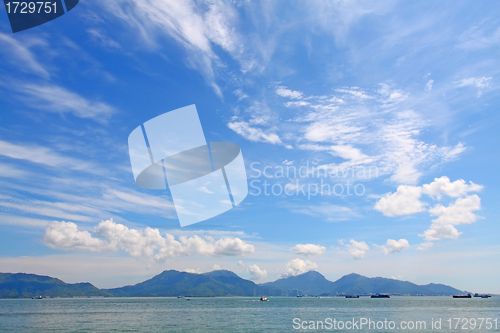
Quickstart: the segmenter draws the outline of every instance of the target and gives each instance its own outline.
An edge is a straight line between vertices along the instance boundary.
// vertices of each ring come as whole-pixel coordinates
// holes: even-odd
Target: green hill
[[[58,297],[89,296],[110,296],[110,294],[97,288],[89,283],[84,283],[68,284],[58,279],[50,277],[31,274],[17,273],[18,274],[4,273],[0,273],[0,298],[28,298],[41,296]]]
[[[148,280],[132,286],[120,287],[106,290],[114,296],[150,297],[161,296],[177,296],[181,295],[188,296],[226,296],[230,295],[237,296],[254,296],[254,291],[257,293],[258,287],[255,283],[241,278],[233,272],[223,270],[200,274],[181,272],[173,270],[168,270]]]
[[[463,292],[457,289],[443,285],[433,284],[422,286],[406,281],[378,277],[370,278],[352,273],[341,278],[333,283],[333,288],[325,294],[335,295],[336,294],[346,294],[350,295],[361,294],[375,294],[380,293],[399,294],[422,295],[443,295],[462,294]]]

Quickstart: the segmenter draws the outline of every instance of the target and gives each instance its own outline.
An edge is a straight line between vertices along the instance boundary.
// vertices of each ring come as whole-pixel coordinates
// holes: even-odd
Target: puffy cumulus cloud
[[[430,228],[424,232],[421,236],[425,238],[426,241],[433,241],[440,240],[444,238],[456,239],[460,236],[461,232],[458,231],[453,225],[449,224],[442,225],[436,224],[432,224]]]
[[[339,241],[339,244],[344,245],[347,249],[349,253],[354,259],[359,260],[357,259],[362,259],[368,250],[370,249],[368,245],[363,241],[359,242],[352,239],[346,245],[343,240]]]
[[[308,260],[304,260],[297,258],[292,260],[287,263],[283,272],[280,276],[280,278],[283,278],[292,276],[296,276],[312,270],[316,270],[319,266],[317,264]]]
[[[229,123],[228,122],[228,127],[238,134],[250,141],[259,142],[264,142],[274,144],[283,144],[279,136],[275,134],[271,133],[265,133],[262,129],[250,126],[250,124],[246,122],[242,121],[234,121]]]
[[[481,209],[481,201],[478,195],[471,195],[464,198],[458,198],[456,202],[446,207],[440,204],[435,206],[429,210],[432,215],[438,218],[432,221],[437,224],[450,224],[454,225],[463,224],[467,224],[472,223],[476,221],[478,217],[473,212]]]
[[[43,240],[46,245],[54,249],[99,252],[106,248],[106,242],[100,239],[94,238],[92,236],[88,231],[80,231],[75,223],[69,222],[60,222],[54,221],[47,226],[44,233]]]
[[[142,230],[131,229],[124,225],[116,223],[110,220],[100,222],[94,229],[94,233],[98,238],[94,237],[87,231],[80,231],[75,223],[69,222],[59,222],[55,221],[49,224],[45,230],[43,239],[45,244],[54,249],[83,251],[100,252],[121,250],[134,257],[149,257],[159,260],[172,257],[196,255],[212,257],[233,256],[239,256],[254,252],[255,247],[238,238],[230,238],[226,237],[216,240],[209,236],[202,238],[196,235],[190,237],[186,236],[180,236],[177,241],[174,236],[169,234],[161,235],[159,230],[148,227]]]
[[[482,190],[483,186],[470,182],[468,183],[462,179],[451,182],[448,177],[444,176],[439,178],[435,178],[433,182],[419,186],[399,186],[396,193],[388,193],[376,203],[374,209],[379,211],[387,216],[408,215],[426,210],[426,204],[420,200],[421,195],[425,194],[434,199],[440,200],[443,195],[453,198],[457,198],[456,201],[448,206],[438,204],[428,209],[430,215],[436,217],[432,222],[431,226],[419,236],[424,238],[426,242],[420,245],[417,250],[425,250],[429,248],[433,245],[430,241],[436,241],[444,238],[457,239],[461,233],[455,227],[456,225],[473,223],[477,221],[478,217],[474,212],[481,209],[481,201],[478,195],[469,195],[470,192],[478,192]]]
[[[409,242],[405,239],[401,239],[397,241],[393,239],[388,239],[385,245],[381,246],[383,253],[387,255],[387,254],[398,253],[402,252],[405,249],[410,247],[410,246]]]
[[[251,273],[251,280],[259,280],[267,277],[267,271],[259,268],[256,264],[255,264],[248,266],[247,271],[250,275]]]
[[[287,97],[293,99],[298,99],[302,98],[303,94],[302,92],[290,90],[285,87],[281,86],[282,87],[278,87],[275,92],[276,94],[283,97]]]
[[[462,233],[455,228],[455,225],[475,223],[479,217],[473,212],[481,209],[481,204],[479,196],[475,195],[471,195],[463,198],[459,198],[452,204],[447,207],[439,204],[429,210],[432,215],[437,217],[433,222],[429,229],[425,231],[421,236],[427,241],[436,241],[444,238],[457,239]]]
[[[470,182],[468,184],[462,179],[451,182],[449,178],[445,176],[436,179],[432,183],[423,185],[423,193],[424,193],[433,197],[435,196],[439,198],[443,194],[447,195],[451,197],[458,197],[466,194],[469,192],[478,192],[482,190],[483,186]]]
[[[326,249],[324,246],[317,245],[313,244],[298,244],[292,248],[292,250],[295,254],[306,255],[304,256],[313,255],[319,255],[324,253]]]
[[[400,185],[395,193],[388,193],[376,203],[375,210],[382,212],[386,216],[392,217],[394,216],[414,214],[425,210],[425,203],[419,200],[422,193],[422,188],[413,186]]]
[[[417,247],[417,250],[424,251],[430,248],[435,244],[433,243],[428,241],[426,242],[425,242],[421,244]]]

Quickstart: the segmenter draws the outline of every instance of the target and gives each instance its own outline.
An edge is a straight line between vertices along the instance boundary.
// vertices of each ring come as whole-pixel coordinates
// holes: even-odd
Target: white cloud
[[[212,270],[214,271],[221,270],[221,266],[217,264],[215,264],[212,266]]]
[[[462,34],[459,38],[460,43],[456,46],[459,48],[469,50],[478,50],[494,46],[500,44],[500,27],[496,27],[496,30],[492,31],[490,34],[486,31],[487,29],[479,27],[480,26],[474,26],[469,29]]]
[[[99,122],[104,122],[115,112],[114,108],[103,102],[91,101],[83,97],[60,86],[47,84],[43,85],[35,84],[22,84],[13,88],[22,95],[23,102],[27,103],[32,107],[48,111],[49,112],[70,113],[79,118],[89,118]]]
[[[449,224],[432,224],[430,228],[424,232],[422,236],[427,242],[439,240],[444,238],[457,239],[462,233],[457,230],[453,225]],[[425,249],[425,246],[422,248]]]
[[[295,101],[293,102],[286,102],[284,105],[287,107],[295,107],[306,106],[310,105],[310,103],[303,101]]]
[[[271,140],[286,145],[293,143],[300,149],[315,152],[327,152],[347,160],[325,165],[331,168],[341,166],[359,166],[364,165],[376,167],[382,176],[390,175],[390,180],[398,184],[416,184],[421,176],[434,165],[452,160],[465,150],[464,145],[459,143],[453,146],[440,146],[426,143],[420,139],[422,132],[431,122],[411,107],[420,108],[418,96],[411,98],[409,93],[402,90],[393,88],[386,84],[381,84],[381,88],[370,94],[356,87],[336,89],[334,94],[322,96],[308,96],[302,93],[294,94],[301,99],[287,102],[287,107],[300,105],[300,113],[295,110],[282,111],[278,108],[266,108],[265,114],[254,115],[259,111],[256,107],[246,114],[237,112],[238,120],[231,121],[235,130],[251,141],[269,141],[263,134],[272,133],[277,136]],[[269,127],[265,130],[256,129],[246,130],[253,124]],[[290,96],[293,91],[282,90],[281,95]]]
[[[345,245],[350,255],[356,260],[361,259],[365,256],[366,252],[370,249],[366,242],[362,241],[359,242],[352,239],[351,239],[348,244],[345,244],[342,240],[338,242],[340,243],[338,244]]]
[[[356,87],[352,87],[354,88],[347,88],[339,89],[335,89],[336,92],[340,92],[348,95],[349,96],[360,100],[371,99],[372,97],[368,95],[364,92],[360,90]]]
[[[280,278],[284,278],[292,276],[296,276],[312,270],[316,270],[319,266],[317,264],[308,260],[302,260],[298,258],[292,260],[287,263],[283,272],[280,276]]]
[[[425,242],[421,244],[417,247],[417,250],[424,251],[430,248],[435,244],[431,242]]]
[[[386,216],[392,217],[394,216],[414,214],[425,210],[425,203],[419,200],[422,193],[422,188],[413,186],[400,185],[397,189],[396,193],[388,193],[376,203],[375,210],[382,212]]]
[[[43,240],[46,245],[54,249],[83,251],[98,252],[103,251],[106,247],[107,243],[103,240],[95,238],[87,231],[80,231],[75,223],[67,222],[60,222],[54,221],[47,226],[44,233]]]
[[[259,268],[256,264],[255,264],[248,266],[247,271],[250,275],[251,273],[251,280],[259,280],[268,276],[267,271]]]
[[[282,97],[287,97],[293,99],[298,99],[302,98],[303,94],[302,92],[296,91],[291,90],[285,87],[278,87],[275,91],[276,94]]]
[[[377,92],[382,96],[381,101],[385,107],[401,102],[405,101],[408,97],[408,94],[403,92],[402,90],[396,89],[391,88],[390,86],[384,83],[380,84],[381,88]]]
[[[242,89],[237,89],[233,91],[233,94],[237,96],[238,97],[238,101],[240,101],[244,99],[249,97],[250,96],[245,93],[244,93]]]
[[[265,133],[262,129],[249,126],[249,123],[241,121],[235,121],[228,123],[228,127],[234,131],[248,140],[256,142],[265,142],[273,144],[283,144],[279,136],[275,134],[271,133]]]
[[[75,223],[69,222],[60,222],[54,221],[47,226],[43,239],[45,244],[53,249],[99,252],[122,250],[133,257],[149,257],[159,261],[172,257],[197,255],[211,257],[240,256],[254,252],[255,247],[237,238],[222,238],[217,240],[208,236],[202,238],[196,235],[191,237],[181,236],[176,240],[174,236],[167,233],[164,238],[158,229],[148,227],[144,229],[131,229],[121,224],[116,223],[110,220],[100,222],[94,229],[95,235],[100,238],[93,237],[88,231],[80,231]]]
[[[326,250],[327,249],[323,246],[314,244],[298,244],[292,248],[292,250],[295,254],[306,255],[304,256],[313,255],[318,255],[323,254]]]
[[[101,33],[99,30],[95,29],[88,29],[87,32],[96,40],[103,46],[109,48],[122,49],[122,46],[117,42],[111,38]]]
[[[462,178],[451,183],[449,177],[443,176],[439,178],[435,178],[434,182],[427,184],[423,184],[423,193],[427,194],[431,196],[436,196],[439,198],[441,194],[445,194],[451,197],[458,197],[466,194],[469,192],[478,192],[482,190],[483,186],[471,182],[468,185]]]
[[[428,91],[432,90],[433,86],[434,80],[432,80],[432,79],[428,81],[425,87],[425,90]]]
[[[18,36],[10,36],[0,32],[0,52],[7,52],[7,57],[4,57],[10,62],[14,62],[16,69],[27,72],[33,73],[45,78],[49,78],[50,76],[49,72],[38,62],[34,53],[30,50],[30,46],[39,45],[44,45],[47,43],[43,40],[38,38],[34,38],[22,40],[17,39]]]
[[[296,205],[290,206],[291,211],[295,213],[303,214],[308,215],[314,217],[325,219],[327,221],[334,222],[350,220],[354,218],[359,218],[360,216],[357,212],[348,207],[346,207],[330,204],[323,204],[321,205]],[[300,187],[300,183],[298,187],[295,183],[287,183],[285,189],[290,193]]]
[[[217,45],[240,63],[242,72],[250,70],[254,65],[254,60],[250,58],[243,52],[244,46],[235,27],[237,19],[237,12],[229,2],[216,0],[205,2],[199,6],[193,1],[124,0],[113,2],[106,2],[102,4],[108,9],[109,13],[121,19],[142,37],[145,42],[156,49],[157,36],[169,35],[180,45],[185,48],[188,65],[200,71],[206,81],[218,95],[222,97],[222,92],[216,83],[215,74],[217,68],[222,66],[219,58],[212,48],[212,44]]]
[[[372,161],[369,157],[361,152],[361,150],[350,145],[338,145],[336,146],[331,146],[330,148],[332,152],[332,154],[340,157],[344,159],[349,160],[356,162],[368,163]]]
[[[426,210],[426,204],[420,200],[421,194],[427,194],[432,198],[440,200],[443,194],[458,199],[447,207],[439,203],[428,210],[431,215],[436,217],[432,222],[430,228],[421,235],[427,242],[420,245],[417,249],[425,250],[433,244],[429,242],[447,238],[455,239],[459,237],[461,233],[454,227],[457,225],[475,223],[479,217],[474,212],[481,209],[481,201],[478,195],[466,195],[470,192],[477,192],[482,190],[483,186],[471,182],[467,183],[461,179],[451,182],[448,177],[444,176],[439,178],[435,178],[433,182],[420,187],[399,185],[396,193],[388,193],[377,202],[374,209],[380,211],[386,216],[390,216],[407,215],[416,213]]]
[[[429,211],[433,216],[437,216],[437,218],[432,221],[436,224],[444,225],[449,224],[453,225],[466,224],[474,223],[477,219],[479,217],[472,212],[476,211],[481,209],[481,204],[479,196],[475,195],[471,195],[464,198],[458,198],[456,202],[447,207],[439,204],[431,208]]]
[[[402,252],[405,249],[410,247],[410,246],[409,242],[405,239],[401,239],[397,241],[393,239],[388,239],[385,245],[381,246],[383,253],[387,255],[387,254],[398,253]]]
[[[29,144],[23,145],[15,144],[0,140],[0,155],[2,155],[10,158],[24,160],[48,166],[66,170],[84,171],[90,173],[102,173],[101,169],[92,163],[72,158],[61,155],[51,149],[45,147]]]
[[[9,165],[1,163],[0,164],[0,177],[9,178],[22,178],[26,177],[29,173],[19,168]],[[1,145],[2,141],[0,141]]]
[[[475,87],[481,89],[490,87],[491,82],[489,82],[493,79],[490,77],[482,77],[478,78],[474,77],[470,77],[470,78],[463,79],[459,81],[455,82],[456,86],[459,87],[466,87],[470,86]]]
[[[46,220],[30,218],[22,216],[16,216],[12,215],[0,214],[0,225],[9,225],[19,227],[45,227],[51,222],[48,220]]]

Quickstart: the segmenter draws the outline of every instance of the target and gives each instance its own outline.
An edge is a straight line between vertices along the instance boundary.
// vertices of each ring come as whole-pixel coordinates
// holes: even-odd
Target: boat
[[[43,296],[39,295],[41,296],[32,297],[32,299],[43,299]]]
[[[371,295],[371,298],[389,298],[391,297],[387,294],[379,294],[375,295]]]
[[[489,298],[492,296],[490,295],[482,295],[481,298]]]
[[[264,296],[263,295],[260,299],[260,301],[270,301]]]
[[[453,298],[472,298],[471,294],[467,294],[469,295],[453,295]]]
[[[346,295],[345,298],[359,298],[359,295]]]
[[[177,298],[182,299],[180,298],[185,298],[185,296],[178,296]]]

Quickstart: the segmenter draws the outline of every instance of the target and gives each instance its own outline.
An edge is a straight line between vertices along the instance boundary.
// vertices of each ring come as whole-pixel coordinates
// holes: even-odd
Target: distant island
[[[0,298],[64,297],[174,297],[178,296],[195,297],[238,296],[331,296],[389,294],[394,295],[429,295],[438,296],[462,295],[468,293],[443,284],[435,284],[419,285],[406,281],[379,277],[370,278],[354,273],[346,275],[334,282],[327,280],[323,275],[316,271],[311,271],[295,276],[279,279],[273,282],[258,284],[240,277],[231,271],[221,270],[200,274],[184,272],[173,270],[167,270],[150,279],[134,285],[108,289],[99,289],[89,283],[83,283],[69,284],[55,278],[33,274],[17,273],[0,273]]]

